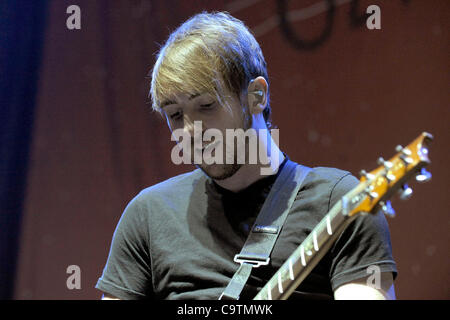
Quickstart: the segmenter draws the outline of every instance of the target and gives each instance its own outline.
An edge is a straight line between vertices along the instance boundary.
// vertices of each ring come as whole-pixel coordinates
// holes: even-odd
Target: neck
[[[285,157],[272,138],[270,134],[265,140],[258,136],[259,143],[259,147],[263,149],[260,161],[256,164],[243,164],[241,168],[231,177],[221,180],[213,180],[221,187],[233,192],[237,192],[244,189],[259,180],[267,176],[277,174],[280,164],[284,161]]]

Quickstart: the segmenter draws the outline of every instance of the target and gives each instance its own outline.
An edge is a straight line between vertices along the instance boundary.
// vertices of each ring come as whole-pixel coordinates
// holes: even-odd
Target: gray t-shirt
[[[115,231],[106,265],[96,286],[99,290],[122,299],[218,299],[239,266],[233,260],[234,255],[240,252],[250,229],[277,175],[265,177],[237,194],[223,189],[198,169],[191,172],[177,176],[143,190],[130,202],[123,213]],[[392,272],[395,278],[397,271],[392,255],[388,225],[383,214],[378,213],[374,215],[361,216],[349,225],[324,257],[294,292],[289,299],[333,299],[333,291],[342,284],[368,276],[367,267],[377,265],[382,272]],[[339,199],[358,184],[358,180],[347,172],[332,168],[317,167],[312,169],[298,193],[272,252],[269,265],[260,267],[254,270],[241,296],[242,300],[252,299]]]

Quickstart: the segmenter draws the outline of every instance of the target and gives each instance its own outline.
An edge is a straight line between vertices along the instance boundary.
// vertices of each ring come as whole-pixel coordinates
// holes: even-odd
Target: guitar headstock
[[[389,200],[395,192],[400,192],[400,198],[404,200],[409,198],[412,193],[412,189],[407,185],[407,181],[415,175],[417,182],[426,182],[431,179],[431,175],[424,167],[430,163],[428,155],[429,149],[429,145],[433,138],[431,134],[424,132],[406,147],[398,146],[396,147],[397,154],[387,161],[382,158],[378,160],[379,167],[368,173],[362,169],[360,183],[357,187],[344,197],[345,203],[344,203],[346,214],[352,216],[361,212],[377,212],[379,208],[386,214],[390,216],[396,215]]]

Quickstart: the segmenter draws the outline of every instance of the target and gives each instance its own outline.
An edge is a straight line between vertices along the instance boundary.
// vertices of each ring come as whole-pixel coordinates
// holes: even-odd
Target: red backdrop
[[[359,1],[358,12],[362,14],[369,4],[377,4],[381,9],[381,30],[368,30],[364,24],[358,27],[350,26],[350,1],[338,1],[330,36],[315,50],[298,50],[289,44],[276,22],[276,1],[265,1],[76,1],[81,10],[81,30],[68,30],[66,9],[73,1],[51,1],[40,76],[36,123],[34,129],[15,292],[15,299],[98,299],[101,294],[94,287],[105,263],[114,229],[126,204],[139,190],[192,168],[172,165],[170,154],[173,143],[166,125],[158,115],[151,112],[147,97],[149,82],[146,76],[155,61],[154,53],[172,30],[190,16],[202,10],[227,10],[244,21],[256,34],[268,61],[274,123],[280,127],[280,147],[295,161],[311,166],[332,166],[348,170],[356,174],[362,169],[373,170],[378,156],[391,157],[397,144],[405,145],[423,131],[430,131],[435,137],[431,150],[433,181],[428,184],[413,184],[415,196],[408,202],[393,201],[398,217],[389,221],[394,254],[399,270],[396,288],[398,299],[449,299],[449,227],[448,208],[449,172],[446,168],[449,158],[449,56],[450,2],[445,0],[421,1]],[[305,39],[316,38],[324,27],[326,15],[316,4],[321,0],[301,1],[289,5],[289,10],[307,9],[304,13],[313,13],[309,18],[291,23],[294,30]],[[66,288],[68,265],[78,265],[81,270],[81,290]]]

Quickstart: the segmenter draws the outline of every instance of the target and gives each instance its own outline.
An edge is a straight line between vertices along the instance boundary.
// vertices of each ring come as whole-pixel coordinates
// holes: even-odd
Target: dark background
[[[356,174],[362,169],[374,170],[378,156],[391,157],[397,144],[406,145],[425,130],[435,136],[430,152],[433,181],[427,184],[410,183],[415,192],[408,202],[392,201],[398,216],[389,222],[394,255],[400,272],[395,284],[398,299],[450,299],[448,246],[450,221],[448,212],[449,176],[449,52],[450,2],[446,0],[333,1],[309,0],[290,1],[258,0],[224,1],[59,0],[55,1],[5,1],[0,4],[0,93],[1,112],[0,179],[1,212],[0,229],[0,295],[4,299],[97,299],[102,295],[94,286],[104,267],[114,229],[126,204],[142,189],[192,168],[171,164],[170,153],[173,143],[165,123],[157,114],[151,112],[148,98],[149,80],[145,77],[155,61],[155,52],[173,30],[190,16],[202,10],[226,10],[246,23],[254,32],[263,50],[268,66],[274,123],[280,128],[280,147],[296,162],[311,166],[331,166],[348,170]],[[371,3],[381,7],[381,30],[366,29],[364,11]],[[68,30],[66,8],[74,3],[81,8],[81,30]],[[81,269],[81,290],[69,290],[66,286],[68,265],[78,265]],[[297,13],[294,20],[280,25],[280,18],[285,11]],[[327,9],[327,3],[335,3],[334,8]]]

